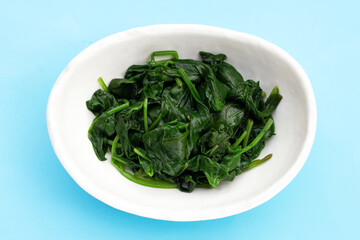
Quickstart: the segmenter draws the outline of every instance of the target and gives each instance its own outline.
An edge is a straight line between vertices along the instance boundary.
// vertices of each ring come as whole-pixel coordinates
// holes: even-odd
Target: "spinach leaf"
[[[157,96],[162,92],[164,85],[164,81],[158,78],[154,77],[145,77],[143,81],[143,93],[145,97],[149,98],[153,98]]]
[[[88,131],[88,137],[91,142],[96,155],[97,156],[99,160],[104,161],[106,160],[105,155],[109,147],[108,143],[108,139],[111,139],[115,132],[116,119],[114,115],[108,116],[105,113],[94,120]]]
[[[136,81],[132,80],[123,79],[115,78],[116,79],[112,79],[108,87],[110,93],[111,93],[119,98],[124,98],[128,99],[134,96],[135,93],[136,95],[137,88]]]
[[[197,186],[197,182],[193,179],[192,175],[182,175],[184,176],[180,176],[176,179],[177,185],[180,191],[187,192],[192,192],[195,188]]]
[[[230,89],[230,90],[239,88],[242,86],[243,82],[244,81],[242,75],[230,64],[223,61],[226,60],[226,55],[222,54],[215,55],[207,52],[200,52],[203,62],[207,63],[213,70],[216,74],[216,77]]]
[[[269,117],[271,113],[275,110],[282,99],[283,97],[279,94],[279,90],[278,87],[274,87],[268,98],[265,103],[264,109],[262,112],[263,116],[265,117]]]
[[[122,148],[122,154],[124,154],[128,159],[132,159],[136,158],[136,155],[133,150],[133,147],[130,141],[128,133],[129,131],[128,126],[122,117],[119,117],[116,124],[116,133],[119,138],[119,143],[121,144]]]
[[[198,154],[199,152],[198,148],[197,147],[198,141],[201,136],[206,130],[210,128],[212,121],[212,119],[208,116],[204,114],[200,114],[199,112],[192,112],[191,117],[190,115],[189,130],[189,135],[187,145],[187,151],[186,158],[189,159],[192,152],[194,153],[192,154]]]
[[[146,174],[150,177],[152,177],[154,175],[154,171],[153,166],[151,163],[151,160],[146,156],[146,152],[143,149],[139,148],[134,148],[134,151],[138,156],[139,161],[142,167],[142,168]]]
[[[231,147],[230,141],[229,141],[231,137],[233,132],[232,128],[231,128],[224,124],[220,124],[216,129],[214,128],[210,130],[200,137],[199,142],[199,144],[201,148],[201,153],[205,155],[210,156],[216,161],[220,160],[222,156],[228,152]]]
[[[185,72],[190,81],[196,83],[202,82],[202,76],[205,70],[205,66],[207,66],[199,61],[188,59],[179,59],[177,60],[173,60],[174,64],[177,69],[183,69]]]
[[[231,64],[224,62],[218,68],[216,75],[220,81],[230,88],[230,89],[239,88],[241,87],[244,81],[242,76]]]
[[[228,57],[224,54],[219,54],[215,55],[211,53],[202,51],[199,52],[199,53],[201,57],[203,62],[210,66],[215,73],[217,73],[219,67],[222,66],[222,65],[227,58]]]
[[[221,111],[223,107],[225,104],[225,100],[227,96],[229,90],[228,89],[225,85],[218,80],[212,72],[212,71],[208,66],[208,72],[209,70],[207,77],[204,82],[202,86],[204,88],[204,92],[207,100],[208,100],[208,105],[210,105],[214,111]]]
[[[141,165],[139,163],[132,160],[128,159],[123,156],[115,154],[112,154],[112,160],[124,165],[133,170],[133,171],[137,169],[140,169]]]
[[[90,100],[89,99],[86,103],[87,108],[96,116],[100,115],[104,112],[115,106],[119,105],[114,97],[114,96],[100,89],[96,91],[95,91]]]
[[[209,106],[215,111],[220,111],[225,104],[225,100],[228,93],[228,88],[222,83],[218,80],[213,72],[209,66],[199,61],[191,60],[181,60],[179,59],[174,62],[176,68],[181,69],[185,72],[190,81],[194,82],[203,81],[202,87],[204,94],[204,98],[208,102],[208,106]]]
[[[148,132],[143,135],[143,141],[146,151],[151,162],[154,167],[154,171],[160,174],[163,173],[167,174],[171,176],[179,176],[186,167],[186,151],[188,132],[187,128],[187,124],[181,123],[176,120],[158,127]]]
[[[138,81],[142,80],[146,75],[148,70],[149,70],[149,66],[147,65],[131,65],[127,70],[125,74],[125,79],[128,79]]]
[[[206,177],[208,182],[212,187],[216,187],[228,174],[221,164],[219,164],[214,161],[210,158],[206,156],[202,155],[197,155],[197,156],[190,160],[189,163],[188,169],[194,172],[201,171],[205,174]]]
[[[165,89],[162,95],[162,103],[161,107],[163,114],[167,112],[166,119],[169,123],[169,121],[178,120],[182,122],[186,122],[187,116],[191,115],[192,107],[189,89],[184,87],[180,87],[176,84],[171,87]]]
[[[265,104],[262,95],[263,92],[259,85],[259,82],[255,82],[252,80],[248,80],[244,82],[240,88],[233,89],[229,94],[229,98],[235,101],[239,101],[244,104],[245,104],[246,109],[251,113],[253,117],[263,122],[265,121],[265,118],[261,111],[263,110]]]
[[[243,121],[245,117],[246,113],[246,110],[242,107],[241,107],[237,104],[230,102],[229,102],[222,108],[221,112],[218,113],[214,115],[214,126],[219,126],[222,122],[230,127],[236,127],[240,125]]]

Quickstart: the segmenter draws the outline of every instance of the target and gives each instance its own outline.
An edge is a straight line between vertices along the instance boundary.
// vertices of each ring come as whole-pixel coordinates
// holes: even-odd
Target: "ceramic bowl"
[[[316,120],[316,104],[311,84],[306,74],[298,62],[283,50],[273,44],[258,37],[243,33],[215,27],[198,25],[157,25],[129,30],[109,36],[93,44],[76,56],[67,66],[56,81],[49,98],[47,109],[47,121],[50,138],[56,154],[66,170],[80,187],[96,198],[117,209],[138,215],[151,218],[178,221],[193,221],[220,218],[244,212],[267,201],[282,190],[298,173],[307,159],[315,136]],[[157,189],[138,185],[124,178],[111,164],[109,160],[102,162],[97,159],[87,136],[88,129],[94,117],[87,109],[85,103],[99,87],[97,78],[101,76],[107,84],[112,78],[122,77],[126,69],[133,64],[142,64],[149,59],[151,53],[158,50],[177,50],[180,58],[188,58],[199,59],[199,50],[215,53],[224,53],[228,57],[227,61],[235,66],[245,79],[252,79],[261,83],[261,87],[269,94],[273,86],[278,86],[283,99],[274,114],[277,135],[269,140],[260,157],[273,152],[273,158],[255,169],[237,176],[233,182],[224,182],[214,189],[197,189],[191,193],[183,193],[176,189]]]

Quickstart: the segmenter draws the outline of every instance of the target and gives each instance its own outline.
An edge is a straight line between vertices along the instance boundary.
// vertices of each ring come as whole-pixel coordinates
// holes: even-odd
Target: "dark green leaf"
[[[113,94],[119,98],[124,98],[128,99],[132,97],[136,94],[137,90],[137,88],[136,81],[132,80],[123,79],[115,78],[116,79],[112,79],[108,87],[109,91],[109,92]]]
[[[259,82],[255,82],[252,80],[247,80],[240,86],[242,87],[232,89],[229,94],[229,98],[235,100],[239,101],[244,104],[245,104],[246,108],[251,114],[253,117],[259,120],[265,122],[264,117],[261,111],[263,110],[265,104],[262,96],[262,92],[263,92],[259,85]]]
[[[215,73],[217,72],[219,67],[220,67],[227,58],[225,54],[221,54],[215,55],[211,53],[202,51],[199,52],[199,53],[204,63],[205,63],[210,66]]]
[[[189,159],[191,153],[197,154],[198,151],[197,148],[198,141],[201,135],[210,127],[212,122],[210,117],[204,114],[201,114],[197,112],[193,112],[190,117],[189,130],[189,135],[187,147],[187,159]]]
[[[220,111],[224,105],[226,97],[228,93],[228,88],[218,80],[213,72],[210,67],[203,63],[199,61],[191,60],[181,60],[177,59],[179,60],[174,61],[176,68],[184,70],[188,78],[193,82],[198,82],[203,81],[202,86],[205,98],[202,98],[207,101],[209,106],[215,111]]]
[[[192,158],[189,162],[189,164],[188,169],[194,172],[201,171],[203,171],[207,179],[209,184],[213,187],[215,187],[224,179],[225,179],[228,174],[221,164],[218,163],[214,161],[210,158],[202,155],[197,155],[196,157]]]
[[[192,177],[191,175],[184,175],[186,176],[181,176],[178,178],[177,179],[177,184],[180,191],[187,192],[192,192],[195,188],[197,184],[196,183]]]
[[[214,117],[214,126],[218,126],[222,123],[231,127],[235,127],[241,124],[244,119],[246,110],[238,105],[234,103],[229,102],[222,108],[221,112],[217,113]]]
[[[108,143],[108,139],[112,139],[114,134],[115,134],[115,130],[116,120],[114,115],[109,116],[104,114],[94,120],[88,131],[88,137],[92,144],[94,150],[98,159],[102,161],[106,160],[105,155],[109,147]]]
[[[95,116],[99,116],[99,115],[113,107],[118,105],[117,101],[115,100],[114,96],[100,89],[99,89],[92,95],[91,99],[86,102],[87,109],[88,108]]]
[[[178,121],[186,122],[187,116],[191,115],[191,103],[190,92],[188,88],[184,87],[180,87],[175,84],[171,87],[165,89],[162,95],[162,107],[161,105],[162,112],[164,112],[166,116],[167,121],[180,120]]]
[[[142,80],[145,75],[146,75],[148,70],[149,70],[149,66],[147,65],[131,65],[127,70],[125,74],[125,79],[129,79],[137,81]]]
[[[116,126],[116,131],[117,135],[119,138],[119,142],[122,146],[122,152],[128,159],[132,159],[136,158],[136,154],[133,151],[133,147],[129,139],[128,133],[129,129],[128,128],[128,123],[127,125],[122,117],[119,117]]]
[[[229,140],[233,133],[231,128],[223,124],[220,124],[217,129],[212,129],[208,131],[203,135],[201,136],[199,140],[199,144],[201,148],[201,153],[205,155],[213,148],[217,145],[216,149],[212,152],[211,157],[216,160],[220,160],[224,154],[225,154],[231,149],[231,145],[229,141]]]
[[[151,162],[154,167],[154,171],[160,174],[163,173],[167,174],[171,176],[177,176],[187,167],[185,166],[186,160],[186,150],[188,133],[186,124],[177,121],[173,121],[158,127],[153,130],[148,132],[143,135],[143,140],[146,151]]]
[[[273,111],[275,110],[282,99],[283,98],[279,93],[279,91],[278,87],[275,87],[270,94],[267,100],[266,100],[264,109],[262,112],[263,116],[266,117],[270,116]]]

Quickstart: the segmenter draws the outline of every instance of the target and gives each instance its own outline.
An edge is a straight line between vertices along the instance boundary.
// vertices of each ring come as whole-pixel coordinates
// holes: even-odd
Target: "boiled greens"
[[[99,160],[106,161],[106,154],[110,152],[112,165],[126,178],[141,185],[160,188],[176,188],[185,192],[192,192],[196,187],[215,188],[223,181],[231,181],[238,175],[257,166],[271,158],[272,153],[262,159],[256,160],[265,146],[265,141],[275,134],[275,127],[272,114],[282,99],[278,87],[274,87],[267,99],[259,83],[252,80],[244,80],[243,76],[230,64],[226,62],[226,55],[200,52],[201,61],[190,59],[179,59],[177,51],[157,51],[152,54],[150,59],[146,64],[129,66],[123,78],[113,78],[107,86],[101,77],[98,80],[101,86],[85,104],[95,117],[88,131],[88,137]],[[156,60],[160,57],[169,56],[167,60]]]

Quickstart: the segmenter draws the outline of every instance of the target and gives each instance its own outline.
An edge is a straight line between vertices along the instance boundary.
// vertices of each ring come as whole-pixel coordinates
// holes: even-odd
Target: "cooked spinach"
[[[111,152],[111,163],[125,178],[142,185],[159,188],[176,188],[185,192],[191,192],[197,187],[215,188],[222,181],[232,181],[236,176],[261,164],[271,158],[272,153],[259,160],[255,160],[265,146],[265,141],[275,134],[275,127],[272,114],[282,99],[278,87],[274,88],[267,99],[259,83],[252,80],[244,80],[241,74],[230,64],[226,62],[226,55],[200,52],[202,61],[190,59],[179,59],[177,51],[160,51],[152,53],[150,61],[143,65],[133,65],[128,68],[123,78],[112,79],[107,87],[102,78],[97,79],[102,89],[96,90],[90,100],[86,102],[86,106],[96,116],[88,131],[88,137],[99,160],[104,161],[107,152]],[[155,60],[160,56],[172,56],[166,60]]]

